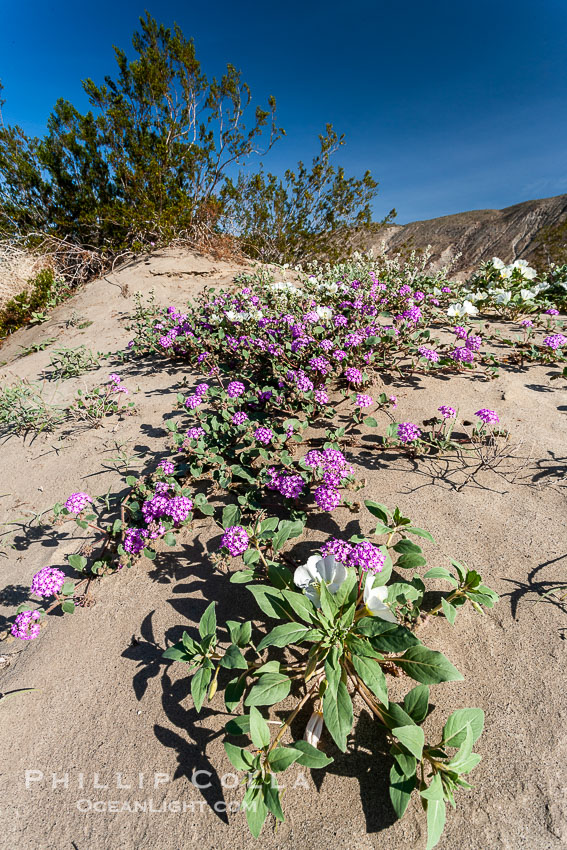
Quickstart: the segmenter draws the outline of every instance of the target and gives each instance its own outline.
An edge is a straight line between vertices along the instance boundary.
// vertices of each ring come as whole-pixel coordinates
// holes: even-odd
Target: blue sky
[[[499,208],[525,200],[567,192],[567,3],[563,0],[429,0],[407,0],[402,5],[381,0],[259,2],[255,0],[217,0],[211,4],[172,1],[142,5],[132,0],[102,0],[89,4],[5,0],[0,5],[0,77],[5,87],[4,122],[20,124],[28,133],[42,134],[49,111],[58,97],[67,98],[81,110],[88,107],[79,81],[89,76],[97,82],[116,70],[112,44],[131,52],[131,35],[145,9],[168,25],[178,22],[187,37],[193,37],[205,72],[219,76],[228,61],[241,70],[259,104],[273,93],[278,101],[278,122],[288,134],[265,159],[265,166],[278,174],[301,158],[308,163],[318,148],[317,135],[329,121],[348,138],[338,160],[349,174],[361,175],[368,167],[381,186],[373,208],[377,219],[396,206],[399,223],[480,208]]]

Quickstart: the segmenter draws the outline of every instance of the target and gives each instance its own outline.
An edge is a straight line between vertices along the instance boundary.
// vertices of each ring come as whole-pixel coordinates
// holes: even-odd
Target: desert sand
[[[379,755],[385,739],[361,702],[356,704],[355,753],[344,756],[325,735],[322,746],[336,760],[326,771],[301,774],[297,764],[285,774],[289,784],[283,798],[286,821],[276,829],[267,822],[258,843],[250,837],[243,815],[223,811],[243,795],[225,776],[233,770],[225,754],[220,733],[226,719],[221,695],[196,715],[183,665],[164,662],[162,651],[197,622],[209,601],[216,599],[219,621],[235,616],[257,617],[250,593],[213,569],[206,553],[218,547],[219,532],[208,519],[198,519],[196,532],[179,535],[178,546],[92,586],[92,604],[69,616],[53,616],[37,641],[0,641],[0,692],[36,688],[1,702],[0,844],[25,850],[177,850],[181,848],[352,848],[425,848],[425,820],[415,799],[402,821],[396,821],[388,797],[389,758]],[[369,450],[351,456],[368,483],[362,496],[399,508],[434,535],[438,545],[425,544],[429,566],[443,565],[453,556],[477,569],[502,600],[483,617],[467,607],[452,627],[440,619],[424,625],[421,637],[457,665],[465,681],[432,687],[435,710],[426,723],[433,736],[456,707],[477,706],[486,712],[485,730],[476,747],[484,758],[471,776],[474,791],[460,793],[456,812],[450,810],[440,847],[462,850],[558,850],[567,846],[567,707],[566,698],[567,608],[540,595],[556,583],[565,582],[567,559],[567,394],[564,381],[550,381],[550,367],[507,368],[491,383],[470,375],[390,383],[386,389],[397,395],[399,416],[417,423],[432,416],[440,404],[451,404],[469,417],[481,406],[498,410],[515,452],[497,471],[483,470],[467,483],[464,471]],[[65,555],[78,551],[82,533],[72,523],[43,530],[34,518],[79,489],[95,495],[126,490],[123,475],[110,462],[121,451],[131,457],[131,473],[151,469],[169,453],[166,420],[173,415],[176,393],[196,380],[181,364],[152,360],[120,363],[111,358],[99,369],[50,388],[56,401],[69,402],[79,387],[96,385],[117,371],[136,402],[137,414],[123,420],[110,418],[98,429],[64,425],[49,435],[3,437],[0,494],[0,576],[0,613],[8,622],[27,595],[32,575],[44,565],[65,567]],[[205,286],[226,286],[241,267],[170,249],[84,288],[72,299],[54,310],[46,324],[16,332],[0,350],[0,381],[45,378],[52,348],[19,359],[20,348],[54,335],[61,346],[81,345],[103,353],[123,351],[130,337],[124,326],[134,306],[133,293],[153,289],[159,304],[181,306]],[[328,531],[355,530],[355,516],[339,507],[325,528],[313,527],[297,547],[298,555],[309,554]],[[74,316],[93,324],[81,330],[69,320]],[[300,737],[307,718],[300,715],[295,732]],[[362,514],[365,532],[372,528],[372,517]]]

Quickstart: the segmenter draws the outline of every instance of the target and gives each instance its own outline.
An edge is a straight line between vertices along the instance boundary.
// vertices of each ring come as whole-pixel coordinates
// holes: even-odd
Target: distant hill
[[[389,225],[375,234],[360,232],[357,238],[357,247],[366,250],[373,248],[377,254],[384,248],[386,254],[411,249],[425,250],[429,244],[432,249],[432,265],[437,267],[462,254],[453,267],[453,271],[465,276],[477,268],[480,263],[496,256],[507,262],[522,258],[534,263],[564,259],[557,254],[564,253],[567,240],[567,194],[549,198],[527,201],[499,210],[476,210],[400,225]]]

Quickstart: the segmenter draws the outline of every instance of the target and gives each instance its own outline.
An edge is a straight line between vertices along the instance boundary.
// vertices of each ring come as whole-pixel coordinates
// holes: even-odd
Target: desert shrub
[[[89,78],[82,83],[91,108],[85,115],[66,100],[58,100],[49,118],[44,138],[28,138],[20,127],[0,127],[0,225],[8,235],[34,234],[34,240],[62,240],[61,251],[73,245],[78,252],[93,250],[94,256],[77,264],[94,270],[125,251],[136,252],[177,239],[202,240],[210,246],[215,239],[226,248],[227,232],[234,233],[251,256],[296,258],[331,249],[330,233],[337,237],[351,227],[370,222],[370,203],[377,185],[368,171],[361,179],[346,177],[342,168],[331,167],[329,158],[343,142],[329,125],[310,172],[301,162],[296,172],[288,170],[283,181],[261,169],[256,175],[231,178],[237,168],[249,167],[256,156],[266,154],[285,131],[276,125],[276,101],[271,95],[264,107],[253,107],[250,89],[230,63],[221,78],[209,80],[202,70],[193,41],[186,39],[179,27],[165,28],[146,13],[131,41],[137,58],[129,60],[123,50],[115,48],[118,76],[107,76],[101,86]]]
[[[25,434],[31,431],[38,432],[52,430],[66,418],[65,410],[45,400],[42,388],[24,381],[20,381],[12,385],[0,388],[0,431],[7,433],[12,432],[20,434]]]
[[[40,323],[47,318],[46,311],[56,306],[70,296],[72,290],[62,281],[56,279],[51,269],[43,269],[31,280],[29,288],[7,301],[0,310],[0,339],[4,338],[29,322]]]
[[[62,379],[79,376],[90,370],[97,369],[100,364],[101,352],[96,354],[82,345],[74,349],[66,348],[62,348],[55,350],[50,359],[50,366],[52,367],[51,376],[55,378],[62,378]]]

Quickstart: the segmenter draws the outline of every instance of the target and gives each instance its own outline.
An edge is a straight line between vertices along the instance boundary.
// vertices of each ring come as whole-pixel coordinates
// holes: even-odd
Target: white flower
[[[335,294],[339,288],[337,283],[331,282],[322,282],[316,285],[317,290],[326,292],[331,294]]]
[[[520,290],[520,297],[525,301],[529,301],[534,299],[537,293],[528,289],[524,289]]]
[[[304,735],[304,740],[305,740],[314,747],[317,747],[319,741],[321,736],[324,724],[323,715],[320,711],[314,711],[308,721]]]
[[[329,307],[321,306],[317,306],[316,311],[319,318],[323,320],[330,319],[332,315],[332,311]]]
[[[504,266],[500,271],[500,277],[503,279],[508,279],[511,277],[513,270],[513,266]]]
[[[538,294],[541,292],[545,291],[550,288],[550,284],[547,282],[543,282],[539,283],[534,286],[534,291]],[[562,286],[565,288],[567,288],[565,284],[562,283],[558,284]]]
[[[327,588],[331,594],[335,594],[347,577],[347,570],[342,563],[335,561],[335,554],[330,554],[323,558],[315,554],[309,558],[306,564],[297,568],[294,574],[294,582],[297,587],[303,590],[304,594],[311,600],[316,607],[320,607],[320,591],[321,583],[325,582]]]
[[[470,300],[464,300],[462,304],[457,303],[450,305],[447,311],[447,315],[451,317],[458,318],[467,315],[475,315],[479,312],[477,307],[473,305]]]
[[[376,579],[376,576],[368,574],[366,580],[363,596],[364,603],[369,614],[389,622],[397,623],[397,619],[385,602],[388,594],[388,590],[386,586],[373,587],[373,583]]]
[[[493,295],[493,299],[496,304],[504,305],[508,303],[511,299],[511,293],[503,290],[495,290]]]
[[[491,262],[494,268],[499,270],[505,268],[505,266],[504,262],[497,257],[493,257]]]
[[[240,322],[244,321],[249,318],[249,314],[245,312],[238,312],[233,310],[225,311],[225,315],[228,320],[232,322]]]
[[[469,292],[465,293],[467,299],[474,304],[479,301],[485,300],[487,297],[487,292],[478,291],[476,292]]]
[[[515,261],[510,268],[520,270],[523,277],[527,280],[533,280],[537,275],[536,270],[529,266],[528,261],[521,259]]]

